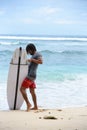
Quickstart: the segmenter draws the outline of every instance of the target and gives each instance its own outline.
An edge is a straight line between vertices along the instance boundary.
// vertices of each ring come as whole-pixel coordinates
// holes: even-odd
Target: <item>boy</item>
[[[38,64],[42,64],[43,60],[42,62],[42,58],[41,54],[38,53],[34,44],[29,44],[26,46],[26,50],[27,54],[28,54],[32,55],[31,59],[26,60],[29,62],[30,62],[28,70],[28,73],[21,86],[20,90],[25,101],[27,106],[27,111],[29,111],[31,107],[31,105],[29,101],[27,96],[26,89],[29,88],[32,98],[34,104],[34,108],[33,106],[32,110],[37,110],[38,109],[36,96],[35,91],[36,85],[34,81],[36,78],[36,73],[38,65]]]

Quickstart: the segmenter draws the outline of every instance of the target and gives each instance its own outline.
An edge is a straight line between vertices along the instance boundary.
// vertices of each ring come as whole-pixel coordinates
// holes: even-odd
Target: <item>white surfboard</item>
[[[15,50],[12,57],[10,65],[8,74],[7,87],[7,98],[9,109],[13,110],[17,110],[21,108],[20,107],[22,106],[24,100],[21,94],[20,89],[22,83],[27,74],[28,70],[28,64],[26,62],[27,57],[26,55],[26,51],[24,49],[20,48],[19,48]]]

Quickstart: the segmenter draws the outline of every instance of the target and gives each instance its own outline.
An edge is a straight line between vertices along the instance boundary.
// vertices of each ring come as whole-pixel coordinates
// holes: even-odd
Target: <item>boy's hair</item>
[[[27,45],[26,48],[27,54],[29,51],[30,50],[33,52],[37,51],[36,50],[36,48],[34,44],[31,43]]]

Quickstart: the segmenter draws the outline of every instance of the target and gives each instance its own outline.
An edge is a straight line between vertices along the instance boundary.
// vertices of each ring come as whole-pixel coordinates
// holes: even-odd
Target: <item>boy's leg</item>
[[[37,100],[35,92],[35,89],[34,88],[30,88],[30,93],[31,93],[34,105],[35,106],[31,109],[33,110],[37,110],[38,108],[37,104]]]
[[[30,110],[31,105],[28,99],[26,91],[26,88],[22,87],[21,86],[20,90],[25,101],[27,106],[27,111]]]

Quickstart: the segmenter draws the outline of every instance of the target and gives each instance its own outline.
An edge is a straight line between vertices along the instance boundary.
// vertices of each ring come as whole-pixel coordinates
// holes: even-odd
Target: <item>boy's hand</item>
[[[27,59],[27,62],[31,62],[33,60],[31,59]]]

